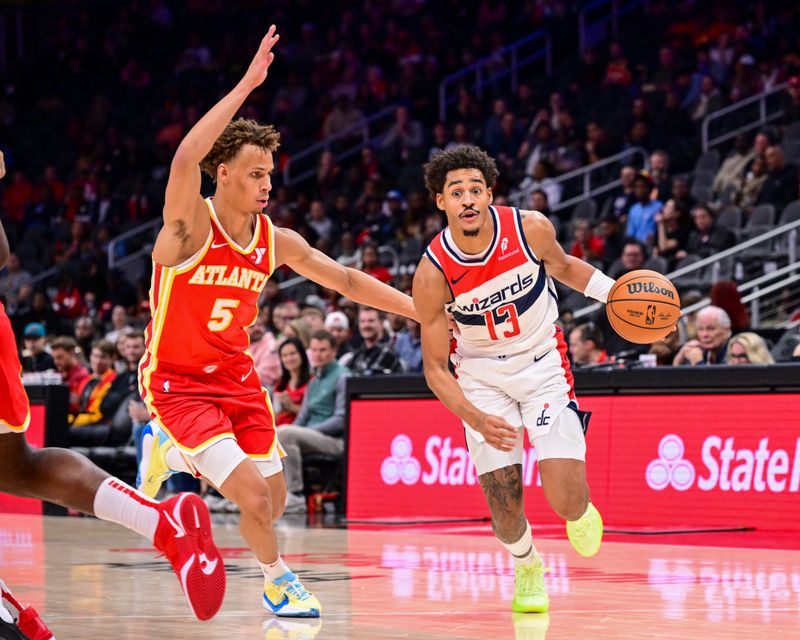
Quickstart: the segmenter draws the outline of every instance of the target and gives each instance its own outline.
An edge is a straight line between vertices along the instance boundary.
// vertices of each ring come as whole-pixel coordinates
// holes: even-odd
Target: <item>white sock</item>
[[[192,470],[191,470],[183,457],[175,446],[173,446],[168,449],[165,457],[167,464],[171,470],[193,474]]]
[[[279,555],[275,562],[268,564],[258,562],[266,579],[270,581],[273,581],[281,577],[291,570],[288,567],[284,562]]]
[[[508,544],[501,542],[513,557],[515,564],[526,564],[534,561],[538,556],[532,538],[532,534],[530,524],[526,520],[526,529],[521,538],[516,542]]]
[[[159,513],[155,507],[159,504],[116,478],[110,477],[103,482],[98,489],[94,499],[94,513],[98,518],[119,524],[136,532],[145,537],[152,543],[154,538],[159,519]]]

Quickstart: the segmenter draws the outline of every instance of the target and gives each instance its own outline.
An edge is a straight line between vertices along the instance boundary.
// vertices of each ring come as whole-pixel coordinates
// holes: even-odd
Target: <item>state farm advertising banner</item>
[[[800,529],[800,394],[703,395],[581,396],[581,408],[594,412],[587,436],[587,471],[592,498],[610,526],[750,527],[780,529]],[[352,519],[475,518],[490,515],[468,456],[461,423],[436,400],[420,399],[351,401],[348,449],[348,517]],[[559,522],[542,495],[535,453],[526,442],[523,464],[526,510],[533,523]]]

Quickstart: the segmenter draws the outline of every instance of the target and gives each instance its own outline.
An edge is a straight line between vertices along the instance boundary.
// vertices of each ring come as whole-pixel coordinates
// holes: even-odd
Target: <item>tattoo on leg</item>
[[[512,465],[479,476],[479,481],[484,492],[492,515],[492,527],[497,537],[503,542],[508,544],[518,541],[525,532],[526,524],[523,508],[523,500],[521,474],[521,465]]]

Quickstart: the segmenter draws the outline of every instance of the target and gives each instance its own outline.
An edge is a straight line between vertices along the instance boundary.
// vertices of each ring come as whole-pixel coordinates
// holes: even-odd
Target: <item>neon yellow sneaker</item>
[[[546,640],[546,636],[550,621],[548,613],[542,613],[538,614],[532,613],[513,613],[512,617],[515,633],[515,640]]]
[[[155,498],[165,480],[175,473],[166,463],[166,453],[173,444],[163,431],[151,422],[144,427],[141,436],[142,457],[137,476],[137,489],[149,497]]]
[[[522,613],[545,613],[549,607],[549,598],[544,583],[544,573],[541,558],[537,557],[534,563],[517,564],[515,568],[515,587],[512,605],[512,611]]]
[[[290,571],[274,581],[265,580],[265,586],[262,600],[264,608],[281,617],[314,618],[320,617],[321,607],[317,598],[307,591],[296,575]]]
[[[598,551],[601,544],[603,533],[603,522],[600,514],[591,502],[589,502],[585,513],[578,520],[572,521],[567,521],[566,526],[567,535],[574,549],[580,554],[586,557],[594,556]]]

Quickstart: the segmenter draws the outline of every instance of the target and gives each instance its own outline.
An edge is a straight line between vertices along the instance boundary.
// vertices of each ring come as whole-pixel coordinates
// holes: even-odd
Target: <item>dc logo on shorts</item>
[[[390,445],[391,456],[385,459],[381,466],[381,476],[385,484],[392,485],[401,482],[407,485],[412,485],[417,483],[421,475],[421,465],[418,459],[412,457],[412,441],[407,435],[401,434],[395,437]]]
[[[685,449],[682,438],[675,434],[668,434],[661,439],[658,449],[659,458],[650,462],[646,470],[646,480],[650,488],[660,491],[671,485],[673,489],[680,491],[688,490],[694,484],[695,476],[695,469],[693,464],[687,460],[683,459]]]

